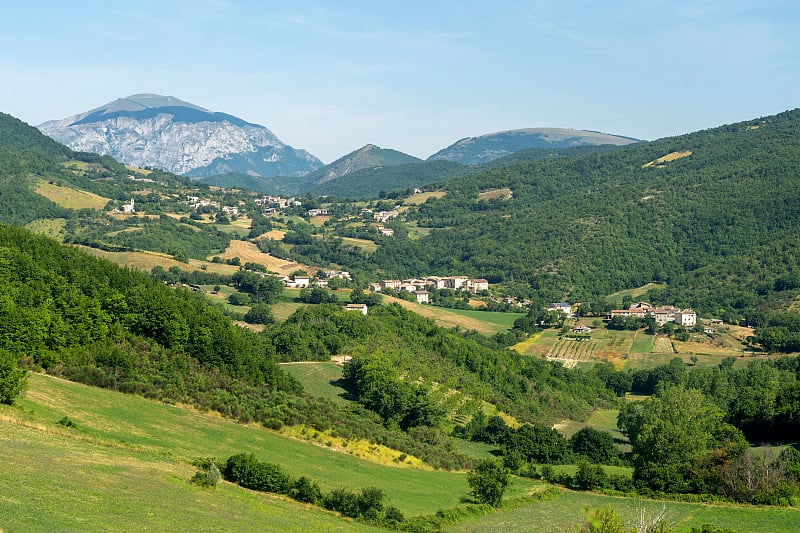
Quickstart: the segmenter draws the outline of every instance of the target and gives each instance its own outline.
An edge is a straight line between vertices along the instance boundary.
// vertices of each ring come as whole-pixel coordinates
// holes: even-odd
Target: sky
[[[559,127],[591,130],[651,140],[777,113],[800,106],[800,6],[796,0],[661,0],[459,1],[351,2],[208,0],[52,1],[3,2],[0,38],[0,110],[33,125],[77,114],[134,93],[166,94],[270,128],[284,143],[307,150],[327,163],[369,143],[424,158],[462,138],[524,127]]]

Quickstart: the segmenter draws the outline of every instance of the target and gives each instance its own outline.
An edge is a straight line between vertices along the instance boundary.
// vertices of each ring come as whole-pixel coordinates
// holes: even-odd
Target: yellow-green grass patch
[[[323,226],[327,221],[331,220],[331,215],[319,215],[313,217],[309,220],[310,224],[318,228]]]
[[[416,226],[415,222],[414,224],[409,224],[407,228],[408,234],[409,239],[413,240],[417,240],[423,237],[430,235],[432,228],[422,227]]]
[[[80,245],[78,247],[90,254],[113,262],[117,264],[150,272],[154,266],[160,266],[167,270],[172,267],[176,267],[186,271],[200,270],[202,266],[206,266],[207,271],[222,274],[234,274],[239,268],[235,266],[190,259],[188,263],[177,261],[167,254],[146,251],[126,252],[110,252]]]
[[[630,351],[634,353],[650,353],[652,352],[655,339],[655,335],[650,335],[640,330],[635,332],[632,341]]]
[[[42,180],[37,183],[34,191],[60,206],[71,209],[94,209],[103,210],[110,200],[109,199],[89,192],[54,184]]]
[[[285,301],[274,303],[271,307],[273,316],[277,322],[284,322],[295,312],[301,307],[307,305],[299,302]]]
[[[62,163],[62,166],[66,168],[71,170],[86,171],[93,167],[93,166],[86,162],[82,161],[75,160],[71,160]]]
[[[708,355],[713,355],[722,357],[727,356],[739,356],[744,353],[740,345],[734,349],[728,344],[719,339],[706,339],[698,341],[683,341],[673,340],[672,343],[676,352],[681,354]]]
[[[63,230],[66,224],[66,219],[60,218],[56,218],[54,219],[37,219],[25,225],[25,228],[36,234],[43,235],[58,240],[62,240],[63,236]]]
[[[383,295],[384,303],[395,303],[418,314],[432,319],[439,325],[446,328],[458,327],[465,330],[474,330],[480,333],[490,335],[509,328],[515,319],[523,315],[519,313],[502,313],[471,310],[462,310],[448,309],[425,304],[421,304]]]
[[[607,298],[616,305],[620,305],[621,301],[626,296],[630,296],[634,301],[651,289],[656,289],[665,288],[667,284],[651,282],[639,287],[619,291],[608,295]]]
[[[685,150],[687,151],[678,151],[672,152],[664,156],[658,158],[653,161],[646,163],[641,167],[646,168],[653,166],[662,166],[666,163],[674,161],[683,158],[688,157],[692,155],[691,151]]]
[[[282,275],[287,275],[301,268],[310,274],[314,270],[310,267],[299,263],[277,258],[268,254],[261,252],[254,243],[240,240],[232,240],[228,248],[220,257],[224,259],[239,257],[242,264],[249,262],[258,263],[266,266],[269,271],[278,273]]]
[[[365,252],[369,253],[373,253],[377,250],[379,246],[374,241],[366,239],[353,238],[347,237],[342,237],[342,243],[354,247],[358,247]]]
[[[446,195],[446,191],[432,191],[430,192],[425,192],[412,195],[408,197],[403,201],[405,204],[416,205],[420,205],[424,203],[431,198],[441,198]]]
[[[507,200],[512,197],[512,192],[510,188],[501,188],[499,189],[495,189],[484,191],[479,193],[477,199],[482,200],[498,199]]]
[[[152,174],[152,170],[144,169],[136,167],[126,165],[126,169],[135,173],[146,175]]]

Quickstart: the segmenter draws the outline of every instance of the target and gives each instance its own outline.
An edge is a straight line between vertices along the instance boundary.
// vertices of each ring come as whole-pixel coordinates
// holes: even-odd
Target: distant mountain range
[[[464,138],[423,160],[398,151],[369,144],[326,165],[308,152],[286,145],[267,128],[221,112],[214,112],[174,97],[154,94],[138,94],[116,100],[95,109],[59,120],[48,121],[37,127],[45,134],[74,150],[108,155],[131,166],[158,168],[220,186],[245,188],[262,192],[282,194],[314,193],[366,198],[377,196],[378,191],[420,186],[472,172],[469,168],[495,161],[501,165],[506,156],[519,153],[522,160],[569,155],[566,149],[597,146],[621,146],[639,141],[631,138],[588,131],[554,128],[527,128]]]
[[[533,148],[566,148],[591,145],[625,145],[641,141],[636,139],[596,132],[580,130],[557,128],[527,128],[488,134],[475,137],[468,137],[460,140],[448,147],[430,156],[427,160],[445,160],[470,165],[479,165],[511,154],[518,151]]]
[[[304,150],[295,149],[283,143],[267,128],[224,113],[214,112],[170,96],[151,94],[138,94],[119,99],[95,109],[63,119],[45,122],[37,127],[45,134],[75,150],[109,155],[128,165],[160,168],[174,173],[197,177],[233,172],[264,177],[281,175],[286,176],[302,176],[322,166],[322,162]]]

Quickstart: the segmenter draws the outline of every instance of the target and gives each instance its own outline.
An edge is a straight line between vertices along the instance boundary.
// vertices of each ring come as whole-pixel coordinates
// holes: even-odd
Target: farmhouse
[[[488,281],[485,279],[473,279],[469,281],[469,287],[472,293],[475,293],[484,291],[488,291]]]
[[[695,326],[697,322],[697,318],[696,314],[693,310],[689,309],[685,309],[674,314],[674,319],[675,323],[683,326],[690,327]]]
[[[305,288],[309,287],[310,283],[310,277],[297,275],[290,279],[291,278],[286,277],[282,278],[285,287],[290,288]]]
[[[401,280],[383,280],[380,282],[382,290],[388,289],[399,290],[402,284]]]
[[[571,318],[574,316],[573,307],[570,303],[558,302],[550,305],[546,310],[549,311],[555,311],[560,312]]]
[[[428,291],[422,290],[416,290],[412,292],[415,296],[418,303],[422,304],[423,303],[429,303],[429,295]]]
[[[374,214],[374,220],[381,222],[387,222],[387,221],[397,217],[400,213],[396,210],[392,210],[388,211],[380,211]]]
[[[581,326],[571,328],[570,332],[574,333],[579,334],[588,334],[592,332],[591,328],[585,325],[581,325]]]
[[[663,326],[667,322],[675,322],[675,313],[680,313],[681,310],[673,306],[663,306],[652,309],[651,314],[652,317],[657,326]]]
[[[456,290],[459,290],[467,287],[469,280],[468,276],[449,276],[444,278],[445,288]]]
[[[346,305],[345,308],[348,311],[355,311],[359,312],[364,315],[368,315],[368,305],[361,303],[354,303],[356,304],[351,303]]]
[[[124,213],[135,213],[134,204],[134,199],[131,199],[129,204],[124,204],[120,206],[119,210]]]
[[[377,225],[379,226],[376,226],[377,231],[383,236],[393,236],[395,232],[395,230],[391,228],[386,228],[386,227],[382,225]]]

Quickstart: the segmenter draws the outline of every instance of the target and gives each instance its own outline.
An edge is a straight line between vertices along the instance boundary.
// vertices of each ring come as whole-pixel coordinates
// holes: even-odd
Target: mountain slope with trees
[[[574,157],[536,161],[491,169],[447,182],[444,197],[431,199],[405,215],[408,221],[431,232],[417,240],[394,238],[370,255],[359,258],[357,266],[382,272],[386,278],[402,278],[428,274],[451,275],[456,272],[503,284],[518,294],[553,301],[590,301],[622,289],[637,287],[653,281],[666,282],[666,286],[647,295],[654,301],[728,315],[733,321],[758,308],[779,308],[798,294],[800,275],[796,258],[800,253],[800,110],[794,110],[773,116],[646,143]],[[509,198],[478,199],[481,192],[508,188]]]

